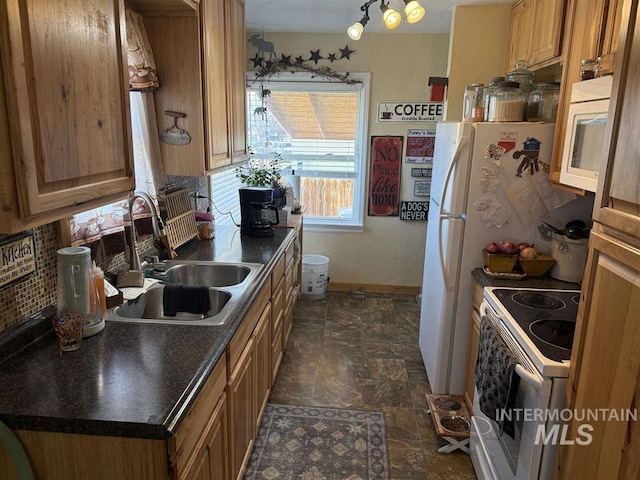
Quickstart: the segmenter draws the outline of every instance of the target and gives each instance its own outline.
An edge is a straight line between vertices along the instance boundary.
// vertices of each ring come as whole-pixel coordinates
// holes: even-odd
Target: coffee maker
[[[253,237],[269,237],[274,235],[274,231],[273,226],[279,224],[279,219],[277,207],[273,203],[273,189],[266,187],[244,187],[239,189],[240,204],[241,212],[241,235]]]

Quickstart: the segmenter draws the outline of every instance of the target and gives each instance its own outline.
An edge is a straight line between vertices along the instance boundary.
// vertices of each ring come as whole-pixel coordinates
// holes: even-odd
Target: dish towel
[[[519,363],[494,326],[488,319],[483,318],[480,327],[479,347],[475,367],[475,384],[477,389],[480,408],[485,415],[497,422],[500,428],[500,434],[505,433],[513,437],[514,433],[513,421],[505,420],[505,413],[514,408],[520,378],[515,372],[515,367]]]
[[[163,295],[163,304],[164,316],[175,316],[177,312],[185,312],[204,315],[210,310],[210,306],[209,287],[203,286],[165,285]]]

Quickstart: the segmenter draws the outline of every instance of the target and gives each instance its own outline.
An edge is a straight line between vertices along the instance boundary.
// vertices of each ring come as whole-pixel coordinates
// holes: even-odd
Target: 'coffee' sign
[[[436,122],[443,120],[444,102],[378,102],[378,122]]]
[[[403,136],[372,136],[371,145],[371,165],[369,189],[369,196],[368,215],[373,216],[398,216],[398,205],[399,199],[402,158]]]

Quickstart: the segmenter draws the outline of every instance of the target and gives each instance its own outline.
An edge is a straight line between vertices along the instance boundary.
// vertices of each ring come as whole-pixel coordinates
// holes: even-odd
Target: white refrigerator
[[[437,124],[433,164],[421,300],[419,344],[432,391],[437,394],[463,394],[464,390],[472,307],[472,270],[483,265],[482,249],[489,243],[505,241],[534,243],[538,250],[550,254],[550,242],[539,233],[537,227],[543,220],[562,229],[567,221],[575,218],[590,221],[594,199],[576,196],[552,187],[545,170],[550,163],[554,130],[554,124],[532,123],[478,123],[442,122]]]

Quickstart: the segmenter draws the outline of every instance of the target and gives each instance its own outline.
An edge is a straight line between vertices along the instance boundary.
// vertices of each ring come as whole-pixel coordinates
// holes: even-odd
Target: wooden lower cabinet
[[[227,408],[226,395],[223,394],[205,430],[202,444],[194,456],[193,462],[189,470],[184,475],[180,475],[179,478],[187,480],[229,480],[228,452],[227,417]]]
[[[256,429],[256,424],[254,415],[256,399],[255,371],[253,360],[254,339],[250,339],[246,345],[245,349],[228,381],[229,415],[231,458],[231,479],[241,479],[253,445]]]
[[[592,230],[572,353],[567,395],[567,407],[573,411],[626,411],[640,408],[640,307],[640,250],[609,235]],[[577,441],[572,445],[561,445],[556,475],[560,479],[593,478],[619,479],[640,478],[640,426],[637,421],[600,420],[570,421],[567,439]],[[584,425],[591,438],[585,437],[579,429]]]
[[[152,479],[156,480],[189,479],[229,480],[228,472],[227,401],[224,391],[226,384],[226,356],[224,354],[205,383],[174,436],[166,440],[154,440],[148,439],[16,430],[15,434],[26,452],[36,479],[59,480],[82,479]],[[0,479],[10,480],[19,478],[5,449],[0,448]]]
[[[469,337],[469,350],[467,368],[467,372],[465,382],[465,390],[464,394],[467,405],[471,407],[473,404],[475,384],[475,378],[474,374],[475,368],[475,363],[478,350],[481,318],[479,312],[480,306],[483,300],[483,288],[480,283],[473,281],[472,291],[473,307],[471,314],[472,322]]]
[[[271,304],[268,304],[263,313],[254,332],[255,358],[256,404],[256,433],[258,428],[271,391],[272,379],[271,356],[272,358],[271,325]]]

